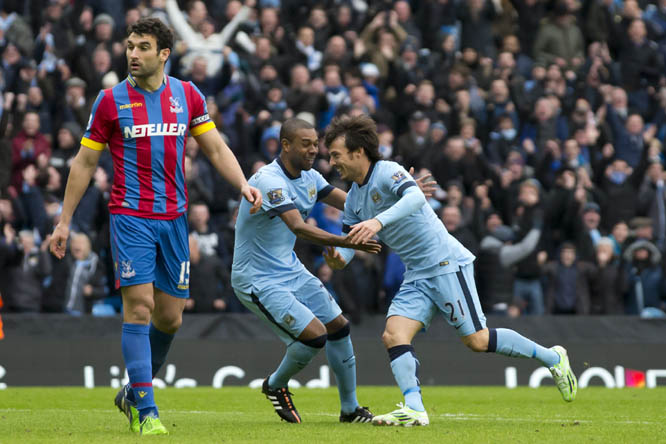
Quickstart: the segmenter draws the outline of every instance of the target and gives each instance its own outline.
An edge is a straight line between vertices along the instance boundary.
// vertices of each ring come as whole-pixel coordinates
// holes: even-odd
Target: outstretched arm
[[[340,236],[329,233],[315,226],[306,223],[301,216],[297,209],[290,209],[280,214],[281,218],[290,230],[300,238],[307,240],[320,245],[347,248],[352,248],[368,252],[375,254],[381,251],[381,246],[375,241],[371,240],[361,244],[352,244],[347,237]]]
[[[250,213],[254,214],[260,209],[262,202],[261,192],[257,189],[249,185],[235,156],[220,135],[218,131],[212,129],[194,137],[213,165],[222,176],[231,184],[236,188],[240,190],[241,194],[251,203],[253,204]]]

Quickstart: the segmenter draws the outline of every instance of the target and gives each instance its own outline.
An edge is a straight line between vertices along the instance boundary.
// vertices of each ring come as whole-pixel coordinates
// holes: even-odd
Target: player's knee
[[[476,333],[471,335],[463,337],[462,340],[465,345],[471,350],[475,352],[483,352],[487,351],[488,341],[487,337],[478,333]]]
[[[165,317],[161,317],[159,320],[154,317],[152,322],[162,331],[171,334],[175,333],[179,329],[182,324],[182,314],[178,313],[170,316]]]
[[[396,335],[392,332],[388,330],[385,330],[382,334],[382,341],[384,345],[387,349],[392,347],[400,343],[400,341],[397,335]]]
[[[324,334],[311,339],[300,339],[299,341],[303,344],[310,347],[320,349],[324,347],[327,341],[328,335]]]
[[[124,307],[124,322],[130,323],[143,324],[147,324],[150,322],[151,318],[152,307],[149,306],[149,304],[135,304],[130,307]]]

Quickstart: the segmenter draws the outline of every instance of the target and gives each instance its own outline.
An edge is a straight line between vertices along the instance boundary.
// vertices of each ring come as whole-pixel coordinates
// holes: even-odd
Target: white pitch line
[[[557,417],[540,418],[508,417],[468,413],[441,413],[439,414],[429,414],[431,418],[441,418],[446,420],[463,421],[495,421],[508,422],[567,423],[571,424],[575,423],[586,424],[627,424],[650,425],[664,424],[661,422],[655,421],[633,420],[598,420]],[[0,412],[15,413],[46,412],[98,413],[111,413],[116,411],[116,409],[24,409],[2,408]],[[194,414],[224,416],[241,416],[247,414],[243,412],[233,412],[198,410],[163,410],[173,414]],[[307,412],[306,416],[338,417],[338,415],[324,412]]]

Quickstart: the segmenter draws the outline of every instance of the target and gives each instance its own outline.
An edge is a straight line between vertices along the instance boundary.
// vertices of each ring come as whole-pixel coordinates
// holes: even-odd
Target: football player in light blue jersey
[[[378,150],[378,139],[374,121],[366,116],[336,118],[326,130],[325,142],[329,149],[331,166],[337,169],[343,179],[352,182],[344,209],[343,228],[352,242],[362,244],[376,236],[399,255],[406,267],[403,284],[390,305],[382,339],[388,351],[393,374],[405,398],[396,411],[373,417],[373,425],[427,425],[429,420],[422,401],[420,386],[417,376],[419,363],[411,343],[417,332],[428,327],[435,314],[442,313],[447,322],[454,327],[465,345],[474,351],[493,352],[513,357],[534,358],[549,368],[565,401],[574,401],[577,389],[576,378],[570,367],[566,351],[563,347],[557,346],[547,349],[509,329],[487,328],[474,282],[473,261],[475,257],[453,237],[446,230],[407,171],[397,163],[381,160]],[[353,258],[353,249],[327,248],[325,255],[327,263],[335,270],[343,267]]]
[[[231,279],[234,290],[240,301],[267,323],[287,345],[285,356],[278,368],[263,383],[262,391],[271,402],[278,415],[287,422],[300,423],[301,418],[294,405],[288,387],[289,379],[305,367],[325,345],[327,358],[336,377],[341,403],[340,422],[369,423],[373,417],[367,408],[361,407],[356,398],[356,373],[355,358],[350,337],[350,326],[338,305],[319,280],[310,273],[298,259],[293,249],[297,237],[321,244],[353,248],[372,253],[380,252],[380,245],[374,241],[353,244],[345,237],[331,234],[303,221],[318,200],[343,210],[346,196],[345,192],[331,186],[312,166],[318,153],[318,136],[313,126],[301,119],[289,119],[282,126],[280,133],[281,153],[275,161],[259,170],[248,182],[259,189],[264,199],[260,210],[255,214],[250,214],[248,205],[242,201],[236,225],[234,256]]]

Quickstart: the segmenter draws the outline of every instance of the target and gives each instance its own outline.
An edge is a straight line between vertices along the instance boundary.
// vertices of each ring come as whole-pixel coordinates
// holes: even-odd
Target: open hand
[[[323,256],[327,264],[330,268],[334,270],[338,270],[342,269],[346,266],[346,262],[338,250],[334,247],[329,246],[324,249]]]
[[[428,173],[418,178],[415,178],[415,181],[419,187],[426,197],[432,197],[437,188],[437,183],[433,178],[432,174],[428,172]],[[414,176],[414,169],[412,166],[409,171],[410,175]]]
[[[382,229],[382,225],[377,219],[373,218],[359,223],[352,226],[347,238],[348,238],[351,243],[355,245],[360,244],[364,244],[369,241]]]

